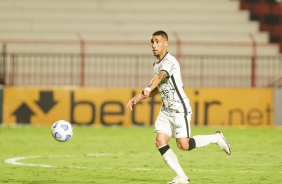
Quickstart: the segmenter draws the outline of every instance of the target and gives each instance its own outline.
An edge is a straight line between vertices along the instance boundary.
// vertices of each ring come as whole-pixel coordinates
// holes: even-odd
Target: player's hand
[[[144,95],[140,94],[137,95],[128,101],[127,105],[127,109],[128,107],[132,112],[133,108],[133,105],[137,104],[140,100],[144,99]]]

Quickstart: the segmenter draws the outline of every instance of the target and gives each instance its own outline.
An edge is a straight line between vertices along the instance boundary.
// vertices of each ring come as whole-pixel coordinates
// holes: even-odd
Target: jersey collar
[[[160,63],[166,56],[168,53],[168,52],[163,56],[164,57],[159,60],[161,61],[156,61],[156,63]]]

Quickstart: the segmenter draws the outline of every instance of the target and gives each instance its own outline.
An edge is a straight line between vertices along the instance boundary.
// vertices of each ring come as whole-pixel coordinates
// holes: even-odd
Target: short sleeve
[[[160,71],[163,70],[161,71],[166,71],[169,77],[174,74],[173,73],[174,64],[170,61],[166,59],[162,61],[162,65],[161,66]]]

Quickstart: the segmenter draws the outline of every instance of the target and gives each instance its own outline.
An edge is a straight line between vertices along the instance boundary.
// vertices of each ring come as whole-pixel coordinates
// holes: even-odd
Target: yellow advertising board
[[[3,113],[3,123],[9,124],[20,123],[29,123],[43,125],[48,125],[58,120],[58,118],[63,119],[69,119],[69,100],[70,96],[69,89],[45,89],[29,88],[5,87],[4,90]]]
[[[153,125],[161,105],[161,100],[159,96],[142,101],[135,106],[133,112],[126,108],[126,104],[129,99],[142,89],[118,89],[112,88],[106,89],[84,88],[29,88],[7,87],[4,90],[3,115],[3,121],[5,124],[28,123],[39,125],[50,125],[56,121],[62,119],[69,121],[74,124],[87,125],[102,125],[106,126],[119,125],[125,126],[140,125]],[[191,125],[206,125],[243,126],[273,126],[273,93],[272,89],[185,89],[190,101],[193,112]]]
[[[193,124],[200,125],[221,125],[244,126],[273,126],[273,89],[261,89],[259,88],[255,89],[251,88],[243,89],[238,89],[202,89],[186,90],[187,94],[190,98],[191,104],[193,111]]]

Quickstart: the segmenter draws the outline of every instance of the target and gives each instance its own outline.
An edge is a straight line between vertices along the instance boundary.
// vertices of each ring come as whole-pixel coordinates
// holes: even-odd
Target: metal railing
[[[114,54],[110,53],[104,54],[89,54],[86,50],[91,46],[95,45],[95,49],[105,45],[109,48],[114,46],[119,47],[123,46],[127,48],[134,46],[140,46],[149,45],[149,42],[131,41],[106,41],[84,40],[80,36],[78,40],[4,40],[0,40],[4,44],[0,53],[0,84],[8,85],[27,86],[60,86],[64,85],[79,86],[112,87],[142,87],[148,83],[152,77],[152,64],[155,58],[150,54]],[[273,48],[273,45],[266,43],[257,43],[250,33],[250,42],[192,42],[181,40],[175,32],[175,41],[170,41],[171,48],[173,53],[177,58],[181,65],[183,80],[185,86],[194,87],[265,87],[282,86],[282,56],[264,56],[258,55],[257,47],[264,48]],[[226,47],[248,49],[250,54],[244,56],[236,55],[199,55],[183,54],[183,47],[204,46],[211,48],[218,47]],[[23,48],[27,45],[32,45],[33,50],[38,45],[47,45],[49,48],[55,45],[63,48],[67,45],[75,46],[76,51],[63,54],[59,53],[22,53],[7,51],[6,47],[14,44],[18,44]]]
[[[152,65],[155,58],[151,55],[125,54],[85,54],[82,65],[81,54],[6,54],[5,57],[6,62],[4,71],[5,85],[30,86],[81,86],[108,87],[145,87],[153,76]],[[182,55],[180,63],[181,67],[184,85],[187,87],[267,87],[282,86],[282,56],[256,56],[256,62],[255,69],[254,69],[252,56],[218,56]]]

